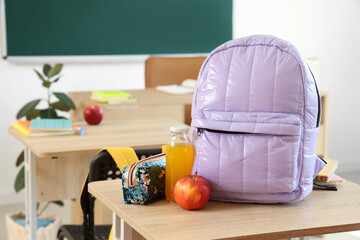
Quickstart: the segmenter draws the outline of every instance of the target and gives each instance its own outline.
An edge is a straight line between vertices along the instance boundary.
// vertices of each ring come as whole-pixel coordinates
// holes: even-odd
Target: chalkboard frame
[[[209,51],[196,52],[170,53],[165,52],[155,53],[148,53],[140,54],[142,53],[128,54],[91,54],[87,55],[78,54],[70,55],[68,54],[64,55],[60,54],[42,55],[13,55],[9,54],[7,43],[7,33],[6,28],[8,27],[6,24],[6,17],[5,0],[0,0],[1,2],[2,20],[1,18],[2,40],[2,54],[3,58],[11,61],[18,62],[44,62],[44,58],[50,60],[49,62],[56,61],[63,60],[63,62],[106,62],[129,61],[137,61],[145,59],[150,55],[173,56],[203,56],[209,53],[213,49],[209,49]],[[233,32],[232,29],[232,0],[231,3],[231,36],[227,36],[227,40],[231,40]]]
[[[2,58],[6,59],[7,57],[7,46],[6,41],[7,37],[6,32],[6,22],[5,5],[5,0],[0,0],[0,24],[1,32],[0,30],[1,37],[0,42],[1,40],[1,54]]]

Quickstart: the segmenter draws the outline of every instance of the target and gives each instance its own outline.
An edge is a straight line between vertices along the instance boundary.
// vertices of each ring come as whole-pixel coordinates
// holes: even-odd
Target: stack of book
[[[107,91],[92,91],[92,94],[90,98],[93,100],[104,103],[110,103],[129,102],[134,101],[132,95],[129,93],[119,90],[111,90]]]
[[[344,182],[345,180],[339,176],[335,174],[335,172],[338,166],[338,161],[329,159],[325,160],[323,160],[327,163],[326,165],[318,174],[315,178],[314,181],[314,187],[317,188],[324,188],[332,190],[336,190],[336,186]]]
[[[28,137],[54,136],[65,135],[74,135],[80,128],[72,124],[71,120],[65,119],[34,119],[30,121],[24,120],[18,120],[13,124],[14,128],[20,132],[24,135]]]

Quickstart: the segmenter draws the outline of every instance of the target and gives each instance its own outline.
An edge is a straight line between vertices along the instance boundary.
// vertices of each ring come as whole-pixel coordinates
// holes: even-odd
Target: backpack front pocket
[[[264,114],[270,118],[261,118],[257,117],[257,121],[251,120],[233,123],[231,131],[227,130],[212,129],[205,127],[211,125],[203,122],[202,127],[197,127],[198,134],[194,140],[196,154],[193,172],[203,176],[209,180],[214,191],[236,192],[243,193],[288,193],[294,191],[297,186],[298,177],[297,174],[299,166],[300,120],[297,116],[292,115],[284,118],[284,114]],[[218,126],[222,125],[217,122]],[[241,127],[233,127],[237,125]]]

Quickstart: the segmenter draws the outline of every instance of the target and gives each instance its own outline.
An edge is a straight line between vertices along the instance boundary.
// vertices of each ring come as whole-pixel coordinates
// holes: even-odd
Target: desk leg
[[[113,222],[112,226],[113,236],[113,240],[120,240],[121,234],[120,235],[121,227],[121,221],[120,217],[117,216],[115,212],[113,212]]]
[[[121,221],[121,238],[119,239],[124,240],[132,240],[132,229],[122,218]]]
[[[113,233],[113,240],[131,240],[132,238],[132,228],[122,219],[116,215],[117,214],[113,212],[113,223],[112,227]]]
[[[25,200],[26,218],[26,240],[36,240],[37,217],[37,198],[36,193],[37,195],[36,186],[36,158],[34,154],[27,147],[25,150],[25,184],[26,196]]]

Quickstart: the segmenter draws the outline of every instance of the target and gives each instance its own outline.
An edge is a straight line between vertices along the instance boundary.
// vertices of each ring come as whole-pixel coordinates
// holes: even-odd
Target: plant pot
[[[61,225],[61,219],[57,216],[45,213],[42,213],[38,218],[38,222],[44,222],[44,219],[49,219],[53,220],[53,222],[44,227],[38,227],[36,234],[36,240],[57,240],[57,232]],[[25,219],[25,214],[20,212],[16,212],[18,213],[7,214],[5,218],[6,218],[7,231],[8,235],[8,239],[15,240],[26,240],[26,232],[25,227],[18,223],[19,219]]]

